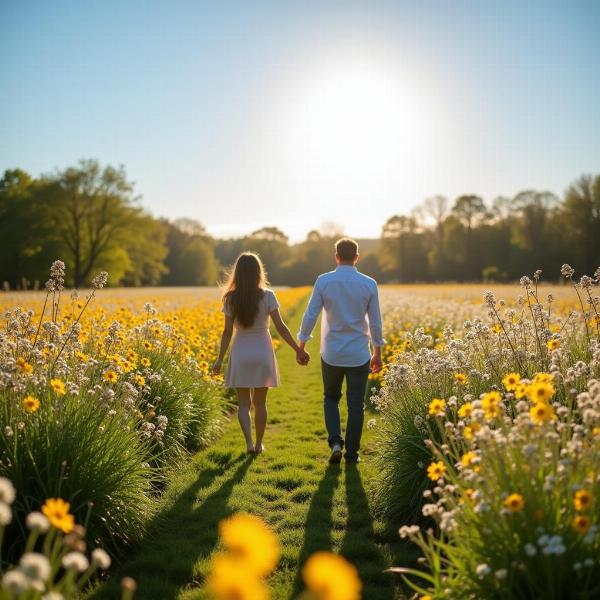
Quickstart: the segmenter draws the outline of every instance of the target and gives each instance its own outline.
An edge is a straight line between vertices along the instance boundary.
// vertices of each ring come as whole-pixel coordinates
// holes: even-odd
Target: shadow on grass
[[[229,516],[228,500],[236,484],[242,481],[253,459],[245,454],[239,456],[226,466],[208,468],[201,471],[197,479],[181,493],[174,504],[156,516],[148,528],[148,532],[141,542],[141,550],[126,566],[127,572],[115,573],[108,582],[93,595],[94,600],[102,600],[120,597],[118,592],[120,579],[124,574],[133,577],[138,583],[137,598],[164,600],[175,598],[180,588],[194,579],[194,566],[201,557],[208,557],[218,543],[218,522]],[[201,502],[197,501],[198,492],[202,489],[208,487],[219,477],[223,477],[223,484]]]
[[[373,526],[373,519],[371,514],[367,497],[358,465],[347,462],[345,472],[346,498],[348,513],[345,535],[341,543],[340,554],[355,565],[364,587],[362,597],[372,599],[390,599],[394,597],[394,587],[392,577],[384,571],[388,566],[380,546],[377,543],[377,539]]]
[[[301,570],[304,563],[310,555],[317,551],[331,551],[333,547],[333,539],[332,535],[333,525],[333,497],[338,484],[341,470],[339,465],[329,464],[311,500],[305,523],[303,544],[299,554],[293,592],[290,598],[295,598],[303,588]]]

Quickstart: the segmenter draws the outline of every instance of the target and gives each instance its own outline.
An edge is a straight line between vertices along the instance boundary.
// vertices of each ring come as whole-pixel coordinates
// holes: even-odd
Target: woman
[[[299,347],[281,318],[277,299],[273,291],[268,289],[264,266],[256,254],[245,252],[238,257],[226,283],[223,298],[223,309],[225,321],[218,358],[213,367],[213,373],[219,373],[235,327],[235,334],[225,378],[226,386],[236,388],[238,400],[238,418],[246,441],[248,453],[260,453],[265,450],[262,442],[267,420],[266,396],[269,388],[278,386],[280,382],[278,369],[269,328],[269,316],[283,340],[295,351],[298,364],[307,364],[310,356]],[[255,410],[256,442],[252,440],[251,403]]]

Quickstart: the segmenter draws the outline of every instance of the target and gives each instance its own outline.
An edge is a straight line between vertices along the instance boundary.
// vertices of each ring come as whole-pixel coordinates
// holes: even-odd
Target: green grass
[[[369,484],[374,474],[373,433],[364,428],[362,464],[352,467],[329,465],[326,432],[323,418],[318,334],[310,345],[312,360],[307,369],[297,366],[292,352],[285,346],[277,353],[283,386],[269,393],[269,422],[265,439],[266,452],[258,457],[247,458],[244,442],[235,416],[225,428],[223,436],[211,447],[197,454],[173,474],[161,502],[161,508],[141,546],[131,552],[130,557],[95,595],[96,599],[119,598],[119,581],[122,575],[132,576],[139,582],[136,597],[145,600],[187,600],[209,598],[202,586],[213,554],[219,547],[217,522],[237,511],[246,511],[260,516],[278,533],[282,546],[282,557],[277,569],[270,579],[274,600],[293,598],[302,590],[300,572],[305,559],[316,550],[329,550],[340,553],[356,565],[363,583],[363,598],[370,600],[401,598],[390,575],[383,571],[397,562],[404,550],[395,532],[386,531],[384,523],[373,519],[369,504]],[[300,310],[290,321],[290,329],[296,332],[301,315]]]

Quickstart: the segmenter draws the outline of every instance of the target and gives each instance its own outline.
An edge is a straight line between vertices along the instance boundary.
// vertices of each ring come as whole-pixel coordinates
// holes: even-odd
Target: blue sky
[[[349,235],[377,236],[386,217],[408,212],[427,197],[441,192],[453,199],[461,193],[480,193],[486,201],[527,188],[544,188],[560,194],[581,172],[600,172],[600,1],[538,2],[421,1],[319,2],[46,1],[0,0],[0,73],[0,170],[19,166],[36,175],[73,164],[80,158],[95,157],[103,163],[124,164],[145,206],[157,216],[198,218],[216,235],[238,235],[263,225],[278,225],[295,240],[327,220],[339,223]]]

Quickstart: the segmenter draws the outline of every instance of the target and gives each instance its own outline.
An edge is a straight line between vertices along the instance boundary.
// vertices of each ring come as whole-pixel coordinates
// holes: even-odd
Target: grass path
[[[137,598],[145,600],[187,600],[208,598],[201,584],[209,568],[211,556],[218,547],[218,521],[237,511],[245,511],[259,515],[275,529],[282,543],[282,558],[278,568],[270,579],[274,599],[292,599],[301,590],[300,569],[307,557],[316,550],[331,550],[340,553],[357,566],[363,583],[363,598],[367,600],[393,599],[395,595],[392,579],[382,571],[392,563],[392,550],[386,542],[388,537],[383,523],[373,520],[369,510],[367,487],[373,467],[369,458],[372,436],[366,426],[363,441],[363,461],[357,468],[327,464],[328,452],[322,409],[322,395],[317,334],[308,349],[312,351],[312,363],[304,369],[296,365],[293,353],[286,347],[277,352],[283,386],[269,393],[269,422],[265,439],[266,453],[254,458],[247,458],[244,442],[235,417],[227,426],[224,435],[212,446],[196,455],[175,473],[161,501],[161,510],[151,525],[146,539],[121,569],[94,597],[99,599],[119,598],[118,582],[123,573],[134,577],[138,583]],[[289,323],[291,331],[297,331],[301,314],[299,310]]]

